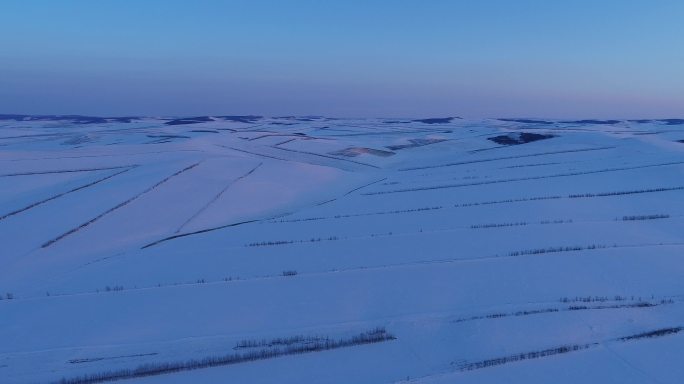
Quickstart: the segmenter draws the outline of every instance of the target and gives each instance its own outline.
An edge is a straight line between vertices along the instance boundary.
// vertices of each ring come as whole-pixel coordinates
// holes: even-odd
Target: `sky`
[[[0,113],[177,116],[230,114],[283,115],[321,115],[341,117],[438,117],[655,118],[684,117],[684,1],[678,0],[384,0],[215,0],[2,0],[0,7]]]

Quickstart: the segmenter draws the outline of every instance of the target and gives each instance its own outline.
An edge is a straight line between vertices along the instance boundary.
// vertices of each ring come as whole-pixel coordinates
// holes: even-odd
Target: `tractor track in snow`
[[[25,207],[21,208],[0,216],[0,221],[10,217],[41,205],[48,202],[69,194],[82,190],[100,183],[138,167],[138,165],[135,165],[123,170],[80,186],[73,188],[69,190],[36,202],[34,202]]]
[[[184,168],[165,178],[141,192],[109,209],[103,212],[86,222],[76,227],[71,229],[64,233],[42,244],[40,248],[46,248],[63,239],[94,223],[103,217],[129,204],[144,195],[150,192],[171,179],[201,164],[198,162]]]
[[[391,194],[398,193],[415,192],[456,188],[475,186],[513,182],[535,180],[554,178],[579,176],[593,174],[624,171],[647,168],[667,166],[684,164],[684,161],[651,164],[627,167],[619,167],[602,169],[589,171],[585,171],[562,173],[551,175],[546,175],[523,177],[485,181],[469,183],[447,184],[431,186],[400,189],[362,193],[361,195],[367,196]]]
[[[181,230],[193,220],[204,212],[210,206],[216,201],[233,185],[243,179],[249,176],[262,166],[263,162],[254,167],[246,173],[232,180],[217,194],[194,214],[188,219],[184,222],[181,225],[173,234],[178,234]]]
[[[57,174],[70,173],[87,172],[100,171],[120,169],[125,168],[129,168],[136,165],[126,165],[124,166],[92,168],[73,169],[61,170],[34,171],[25,172],[21,172],[5,174],[0,174],[0,177],[30,176],[31,175]]]
[[[613,146],[607,146],[605,147],[587,148],[545,152],[529,154],[517,155],[485,159],[463,161],[443,164],[420,166],[417,167],[401,168],[397,170],[402,172],[447,167],[494,161],[515,159],[550,155],[571,153],[606,150],[618,148]]]

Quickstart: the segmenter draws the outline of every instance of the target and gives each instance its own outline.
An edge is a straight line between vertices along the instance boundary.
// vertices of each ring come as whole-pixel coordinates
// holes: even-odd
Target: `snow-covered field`
[[[684,141],[684,121],[573,121],[433,119],[419,120],[235,117],[105,119],[3,116],[0,125],[0,383],[91,383],[117,379],[138,383],[682,383],[684,372]]]

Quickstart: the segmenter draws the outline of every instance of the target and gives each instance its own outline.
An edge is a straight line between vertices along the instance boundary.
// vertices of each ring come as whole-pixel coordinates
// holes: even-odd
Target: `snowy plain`
[[[682,383],[684,372],[684,120],[599,121],[556,121],[521,119],[335,119],[320,117],[225,116],[184,118],[101,118],[0,115],[0,383],[91,383],[117,380],[136,383]]]

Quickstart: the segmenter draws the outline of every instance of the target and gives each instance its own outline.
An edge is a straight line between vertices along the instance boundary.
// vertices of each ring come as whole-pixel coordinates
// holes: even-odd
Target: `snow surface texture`
[[[684,195],[684,121],[575,121],[426,119],[420,120],[345,120],[310,117],[261,118],[256,116],[191,117],[182,119],[0,116],[0,383],[89,383],[120,379],[135,383],[681,383],[684,376]]]

